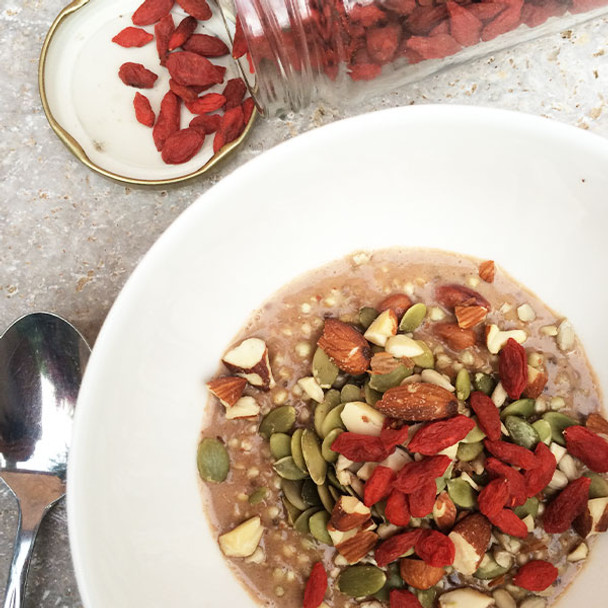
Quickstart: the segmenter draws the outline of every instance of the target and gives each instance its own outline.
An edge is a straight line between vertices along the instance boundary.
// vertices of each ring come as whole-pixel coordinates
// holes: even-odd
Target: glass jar
[[[340,105],[384,93],[453,65],[480,57],[542,35],[559,31],[583,21],[608,12],[608,0],[220,0],[219,4],[234,44],[236,57],[263,115],[280,115],[290,111],[298,111],[316,102]]]

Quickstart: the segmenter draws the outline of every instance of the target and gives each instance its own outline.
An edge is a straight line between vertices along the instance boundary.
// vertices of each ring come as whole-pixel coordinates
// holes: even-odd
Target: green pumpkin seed
[[[416,303],[406,310],[399,324],[399,330],[406,333],[413,332],[422,324],[427,312],[427,306],[423,303]]]
[[[294,527],[296,530],[302,534],[308,534],[310,530],[309,527],[309,521],[312,515],[320,510],[316,507],[311,507],[301,513],[299,517],[295,520]]]
[[[524,505],[517,506],[513,509],[516,515],[522,519],[530,514],[534,519],[537,516],[539,507],[539,501],[537,497],[532,497],[527,499]]]
[[[534,414],[535,400],[526,398],[515,401],[505,407],[501,411],[500,416],[502,420],[505,420],[507,416],[519,416],[524,418],[528,418]]]
[[[362,307],[359,311],[359,322],[365,331],[378,316],[379,312],[374,308],[370,307]]]
[[[420,340],[415,340],[416,343],[424,350],[423,354],[413,357],[412,360],[416,366],[427,369],[434,368],[434,356],[430,348],[424,341]]]
[[[487,395],[490,396],[494,389],[496,384],[493,378],[490,375],[480,372],[475,373],[473,382],[475,390],[482,392]]]
[[[433,608],[435,605],[435,601],[437,597],[438,593],[438,589],[434,587],[424,590],[415,590],[415,593],[422,607],[423,608]]]
[[[364,386],[364,399],[369,405],[374,406],[382,398],[382,394],[372,389],[369,384],[369,379]]]
[[[336,389],[331,389],[326,392],[324,402],[326,402],[330,405],[329,410],[341,403],[340,391]]]
[[[484,580],[488,580],[493,579],[507,572],[509,568],[500,566],[493,558],[489,558],[483,566],[480,566],[473,576],[479,579]]]
[[[296,412],[294,407],[289,405],[284,405],[271,410],[263,419],[260,424],[259,433],[269,439],[271,435],[275,433],[289,433],[295,423],[296,417]]]
[[[375,391],[382,393],[389,389],[400,385],[403,380],[412,374],[414,368],[408,368],[403,365],[402,364],[387,374],[372,374],[368,383],[368,386]]]
[[[332,463],[337,461],[339,454],[330,449],[333,442],[343,431],[341,428],[335,428],[329,432],[322,442],[321,451],[324,458],[328,463]]]
[[[284,433],[275,433],[270,436],[269,442],[271,454],[275,460],[291,455],[291,437]]]
[[[511,437],[515,443],[532,451],[541,439],[533,426],[518,416],[507,416],[504,422],[507,429]]]
[[[347,491],[345,487],[338,481],[335,471],[333,467],[328,467],[327,476],[327,480],[331,485],[335,489],[341,494],[345,494]]]
[[[310,517],[308,522],[309,526],[309,530],[312,536],[322,543],[333,547],[333,543],[327,529],[327,525],[331,515],[326,511],[319,511]]]
[[[304,511],[310,506],[302,499],[302,492],[303,482],[300,480],[293,480],[281,479],[281,488],[286,499],[295,507],[300,511]]]
[[[318,494],[322,504],[326,511],[331,514],[336,501],[331,493],[328,484],[322,485],[317,487]]]
[[[461,401],[465,401],[469,398],[471,391],[471,384],[469,372],[463,367],[458,373],[456,377],[455,384],[456,394],[457,398]]]
[[[570,426],[574,426],[579,424],[576,420],[566,415],[559,412],[548,412],[542,415],[542,419],[548,422],[551,427],[551,432],[552,440],[565,447],[565,440],[563,436],[563,431]]]
[[[467,509],[470,509],[474,507],[476,503],[476,495],[473,489],[465,480],[458,478],[454,479],[451,479],[447,481],[448,494],[456,506]]]
[[[462,443],[477,443],[483,440],[486,436],[484,432],[481,429],[477,423],[476,425],[467,435],[462,441]]]
[[[298,518],[301,515],[302,511],[298,509],[288,500],[283,496],[281,499],[284,507],[287,514],[287,521],[292,527],[295,526],[295,522]]]
[[[357,598],[362,597],[366,597],[378,592],[384,585],[386,581],[386,575],[380,568],[369,565],[360,565],[356,566],[351,566],[343,570],[338,577],[338,587],[341,592],[349,596]]]
[[[532,425],[538,434],[542,442],[549,445],[551,441],[551,437],[552,433],[550,424],[545,420],[542,419],[535,421]]]
[[[437,479],[436,477],[437,494],[441,493],[446,487],[447,483],[447,479],[444,477],[438,477]]]
[[[303,481],[301,493],[302,500],[309,506],[321,506],[321,502],[316,485],[310,478]]]
[[[204,438],[198,446],[197,455],[197,464],[199,475],[204,481],[218,483],[223,482],[226,478],[230,469],[230,462],[228,453],[222,442],[215,438]]]
[[[291,441],[290,445],[291,451],[291,455],[296,465],[299,468],[306,473],[308,472],[306,466],[302,452],[301,440],[304,430],[305,429],[299,428],[294,431],[291,437]]]
[[[461,461],[465,462],[469,462],[473,460],[482,453],[484,448],[483,443],[479,442],[471,443],[463,443],[461,442],[458,447],[457,454],[457,458]]]
[[[392,563],[388,565],[386,572],[386,582],[380,590],[373,595],[374,598],[379,600],[388,602],[389,600],[390,591],[394,589],[401,589],[406,585],[400,575],[398,563]]]
[[[312,362],[312,370],[313,376],[319,385],[324,389],[330,388],[336,380],[339,373],[339,369],[322,349],[318,347],[315,352]]]
[[[263,501],[268,497],[269,492],[268,488],[261,487],[258,488],[249,496],[248,501],[250,505],[256,505]]]
[[[589,489],[589,499],[597,498],[608,497],[608,482],[605,478],[598,474],[593,472],[587,471],[582,475],[591,479],[591,483]]]
[[[337,502],[342,494],[332,485],[328,485],[327,487],[335,505],[335,502]],[[329,477],[329,470],[328,472],[328,479]]]
[[[287,456],[277,461],[272,465],[274,469],[280,477],[290,480],[300,480],[305,479],[308,475],[297,466],[291,456]]]
[[[352,384],[345,384],[341,391],[340,397],[342,403],[347,403],[355,401],[360,401],[361,397],[361,389],[359,386]]]
[[[331,430],[338,428],[345,429],[345,425],[342,421],[341,414],[346,404],[341,404],[333,408],[327,415],[322,423],[320,437],[324,438],[328,435]]]
[[[325,482],[327,470],[327,463],[322,454],[321,449],[321,445],[318,438],[314,432],[309,429],[305,429],[302,435],[301,444],[303,457],[308,471],[312,479],[317,485],[321,485]]]

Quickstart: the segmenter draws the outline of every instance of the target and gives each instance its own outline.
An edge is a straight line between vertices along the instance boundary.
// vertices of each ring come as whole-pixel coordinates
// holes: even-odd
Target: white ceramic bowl
[[[68,502],[71,543],[79,586],[86,608],[245,607],[253,604],[222,560],[203,513],[197,482],[195,455],[206,397],[204,381],[213,373],[224,348],[256,307],[295,275],[355,250],[397,245],[435,247],[492,259],[573,322],[604,387],[608,386],[608,295],[601,272],[608,260],[608,142],[580,130],[536,117],[476,108],[433,106],[389,110],[336,123],[282,144],[234,172],[189,208],[152,248],[128,282],[109,315],[93,351],[78,404],[69,474]],[[587,566],[559,605],[599,607],[608,592],[608,578],[602,573],[608,556],[608,538],[600,538]]]

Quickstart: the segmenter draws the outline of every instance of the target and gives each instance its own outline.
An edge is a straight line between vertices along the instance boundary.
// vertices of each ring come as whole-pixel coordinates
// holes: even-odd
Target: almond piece
[[[605,532],[608,528],[608,497],[600,497],[588,501],[586,510],[581,515],[577,517],[573,523],[573,527],[579,535],[583,538],[600,533]]]
[[[484,321],[487,315],[487,309],[481,306],[455,306],[455,315],[458,322],[458,326],[464,329],[469,329]]]
[[[334,505],[329,523],[335,530],[342,532],[361,527],[370,519],[371,515],[370,509],[354,496],[341,496],[338,501]]]
[[[335,545],[336,550],[347,560],[349,564],[355,564],[365,557],[376,545],[378,538],[377,533],[369,530],[359,531],[353,536]]]
[[[413,382],[389,389],[384,393],[382,399],[377,402],[375,408],[387,416],[409,421],[424,421],[435,420],[454,416],[458,409],[458,401],[452,393],[437,385],[421,382]]]
[[[418,342],[403,334],[399,334],[388,338],[385,345],[385,351],[397,358],[412,358],[422,355],[425,351]]]
[[[222,553],[228,557],[248,557],[254,553],[257,548],[263,534],[264,529],[259,516],[255,516],[239,525],[230,531],[220,536],[218,540]]]
[[[487,518],[479,513],[474,513],[469,515],[457,523],[449,535],[455,547],[455,555],[453,566],[460,573],[466,575],[472,575],[477,569],[483,558],[490,541],[491,535],[491,525]]]
[[[314,377],[306,377],[299,379],[297,383],[307,396],[318,403],[322,402],[325,396],[323,390],[319,384]]]
[[[395,358],[389,353],[384,351],[376,353],[372,356],[370,366],[373,373],[378,374],[388,374],[404,364],[401,360]]]
[[[456,324],[448,323],[436,323],[433,328],[434,333],[444,341],[451,350],[460,351],[475,345],[476,341],[476,335],[472,329],[463,329]]]
[[[485,327],[486,346],[491,354],[497,354],[507,342],[510,337],[520,344],[523,344],[527,339],[527,335],[525,331],[516,329],[517,330],[511,330],[501,331],[496,324],[492,324]]]
[[[440,531],[445,532],[452,529],[456,520],[457,512],[456,506],[446,491],[443,491],[437,497],[432,512],[433,518]]]
[[[357,375],[364,373],[368,369],[371,358],[371,349],[366,339],[354,327],[336,319],[329,318],[325,322],[323,333],[319,339],[318,344],[340,369],[350,374]]]
[[[435,296],[437,301],[446,308],[452,310],[457,306],[482,306],[489,310],[491,309],[490,303],[482,296],[477,292],[465,286],[453,284],[439,286],[435,290]]]
[[[409,585],[417,589],[424,590],[428,589],[436,584],[443,578],[445,571],[443,567],[436,567],[428,565],[424,561],[417,559],[404,558],[400,560],[400,573],[403,580]]]
[[[229,350],[224,356],[222,361],[231,372],[243,378],[252,385],[265,390],[272,388],[275,384],[269,363],[267,346],[265,342],[258,338],[248,338],[235,347]]]
[[[217,378],[207,383],[207,387],[212,394],[219,399],[222,404],[227,408],[232,407],[240,398],[247,383],[247,380],[241,377],[231,376],[224,376],[226,377]]]
[[[442,594],[439,598],[439,608],[487,608],[495,603],[494,598],[483,593],[475,589],[468,587],[463,587]]]
[[[377,308],[378,312],[383,312],[388,309],[393,310],[399,320],[405,312],[412,306],[412,300],[405,294],[392,294],[381,301]]]
[[[495,274],[495,264],[493,260],[488,260],[479,264],[478,273],[480,278],[484,281],[490,283],[494,282]]]
[[[544,368],[541,369],[528,365],[528,383],[522,394],[522,397],[527,398],[536,399],[541,395],[548,380],[548,375]]]
[[[384,424],[385,417],[381,412],[364,402],[355,401],[346,403],[340,415],[342,421],[348,431],[359,434],[368,435],[379,436]]]
[[[608,421],[604,417],[597,413],[593,411],[587,418],[585,425],[590,431],[600,434],[608,436]]]
[[[235,404],[226,410],[226,419],[237,419],[257,416],[260,411],[260,406],[254,398],[250,396],[243,396]]]
[[[384,347],[389,337],[396,335],[398,327],[398,317],[392,309],[387,309],[378,316],[370,325],[364,334],[364,338],[368,341],[378,346]]]

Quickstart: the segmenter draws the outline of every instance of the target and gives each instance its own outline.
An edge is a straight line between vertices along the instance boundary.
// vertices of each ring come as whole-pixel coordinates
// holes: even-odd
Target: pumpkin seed
[[[319,440],[315,433],[309,429],[305,429],[302,435],[301,444],[303,457],[310,476],[317,485],[321,485],[325,482],[327,469],[327,463],[322,454]]]
[[[373,390],[370,386],[369,379],[364,386],[364,396],[365,400],[369,405],[373,406],[382,398],[382,394],[380,392]]]
[[[441,493],[445,488],[447,484],[447,481],[445,477],[438,477],[437,479],[436,477],[437,494]]]
[[[294,431],[291,437],[291,455],[296,465],[299,468],[306,473],[308,472],[306,466],[302,452],[301,440],[304,430],[305,429],[299,428]]]
[[[322,485],[317,487],[318,494],[322,504],[328,513],[332,513],[335,502],[335,500],[333,497],[327,484]]]
[[[475,390],[482,392],[487,395],[490,396],[494,389],[496,383],[490,375],[480,372],[475,373],[473,383]]]
[[[589,498],[593,499],[596,498],[608,497],[608,482],[605,478],[598,474],[593,472],[587,471],[582,475],[591,479],[591,483],[589,489]]]
[[[280,477],[290,480],[300,480],[305,479],[308,475],[297,466],[291,456],[287,456],[277,461],[272,465],[274,469]]]
[[[352,384],[345,384],[341,390],[340,397],[342,403],[346,403],[354,401],[359,401],[361,397],[361,389],[359,386]]]
[[[308,521],[310,534],[320,542],[330,546],[334,545],[327,530],[327,526],[331,514],[324,510],[323,511],[319,511],[311,516]]]
[[[309,478],[309,479],[304,480],[301,490],[301,497],[303,501],[308,507],[313,506],[317,506],[317,507],[321,505],[321,501],[318,493],[316,484]]]
[[[295,423],[296,417],[296,412],[294,407],[289,405],[284,405],[271,410],[262,420],[259,427],[259,433],[269,439],[271,435],[275,433],[288,433],[292,428]]]
[[[197,455],[197,465],[200,476],[204,481],[218,483],[223,482],[226,478],[230,469],[230,462],[228,453],[222,442],[215,438],[204,438],[198,446]]]
[[[469,398],[471,391],[471,384],[469,372],[463,367],[458,373],[455,381],[456,397],[461,401],[465,401]]]
[[[403,365],[400,365],[389,373],[383,374],[375,374],[371,375],[368,386],[375,391],[382,393],[391,388],[398,386],[404,379],[412,374],[414,368],[408,368]]]
[[[399,330],[406,333],[413,332],[422,324],[427,312],[427,308],[425,304],[420,302],[413,305],[404,313],[399,325]]]
[[[534,518],[537,516],[539,507],[539,501],[537,497],[532,497],[527,499],[524,505],[517,506],[513,509],[517,516],[522,519],[530,514]]]
[[[295,529],[302,534],[308,534],[310,530],[309,527],[309,521],[311,516],[320,510],[316,507],[310,507],[301,513],[295,521],[294,526]]]
[[[300,511],[303,511],[310,506],[302,499],[302,490],[303,482],[300,480],[293,480],[281,479],[281,488],[286,499],[295,507]]]
[[[459,478],[447,480],[448,493],[453,502],[458,506],[462,508],[470,509],[474,507],[476,503],[476,495],[473,489],[465,480]]]
[[[542,415],[542,419],[548,422],[551,427],[551,432],[552,440],[565,447],[565,440],[563,436],[563,431],[570,426],[574,426],[579,424],[576,420],[566,415],[559,412],[548,412]]]
[[[287,514],[287,521],[292,527],[295,526],[295,522],[301,514],[302,511],[298,509],[284,496],[281,499],[284,507]]]
[[[328,467],[327,476],[327,480],[331,485],[332,487],[336,489],[339,493],[344,494],[347,492],[346,488],[337,479],[335,471],[333,467]]]
[[[484,564],[478,568],[476,572],[472,575],[475,577],[482,580],[489,580],[497,577],[507,572],[509,568],[500,566],[495,560],[486,555],[488,558],[486,561],[484,558]]]
[[[338,587],[341,592],[355,598],[372,595],[380,590],[384,585],[386,581],[386,575],[380,568],[369,565],[360,565],[356,566],[351,566],[343,570],[338,577]]]
[[[515,443],[532,451],[541,439],[533,426],[518,416],[508,416],[505,420],[505,425],[511,437]]]
[[[332,463],[337,461],[339,454],[330,449],[333,442],[343,431],[341,428],[335,428],[327,434],[322,443],[321,450],[322,454],[324,458],[328,463]]]
[[[435,587],[430,588],[425,590],[415,590],[415,593],[422,607],[423,608],[433,608],[435,605],[435,601],[439,590]]]
[[[342,411],[344,410],[345,404],[340,404],[332,409],[327,415],[322,423],[320,437],[324,438],[328,435],[331,430],[338,428],[345,429],[341,416]]]
[[[416,343],[424,350],[423,354],[412,357],[412,361],[414,361],[415,365],[419,367],[427,369],[434,368],[434,356],[430,348],[424,341],[420,340],[415,340]]]
[[[269,492],[268,488],[261,487],[258,488],[249,496],[248,501],[250,505],[256,505],[264,501],[267,497]]]
[[[469,462],[473,460],[482,453],[484,448],[483,443],[479,442],[471,443],[462,443],[458,444],[457,457],[460,461]]]
[[[462,441],[462,443],[476,443],[482,441],[486,436],[484,432],[481,429],[477,423],[476,425],[466,436]]]
[[[275,460],[291,455],[291,437],[285,433],[275,433],[270,436],[269,442],[271,454]]]
[[[373,595],[374,598],[383,601],[389,601],[390,591],[394,589],[401,589],[406,585],[400,575],[398,563],[392,563],[387,566],[386,574],[387,578],[385,583],[381,589]]]
[[[337,502],[342,494],[332,485],[327,486],[327,487],[335,505],[335,502]]]
[[[507,416],[519,416],[524,418],[528,418],[534,414],[535,400],[526,398],[517,400],[502,409],[500,415],[501,419],[505,420]]]
[[[315,352],[312,362],[312,372],[314,378],[320,386],[324,389],[330,388],[336,380],[339,373],[339,369],[322,349],[318,347]]]
[[[359,311],[359,322],[365,331],[378,316],[379,312],[374,308],[370,307],[362,307]]]
[[[535,421],[532,425],[538,434],[542,442],[548,445],[551,441],[551,425],[545,420],[542,419]]]
[[[314,412],[314,427],[317,434],[321,436],[322,429],[322,425],[328,413],[335,407],[340,404],[340,392],[334,389],[330,389],[326,394],[323,402],[316,405]]]

